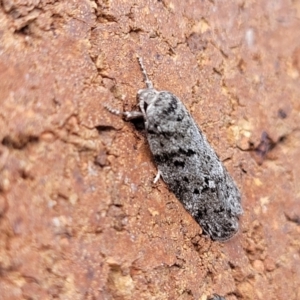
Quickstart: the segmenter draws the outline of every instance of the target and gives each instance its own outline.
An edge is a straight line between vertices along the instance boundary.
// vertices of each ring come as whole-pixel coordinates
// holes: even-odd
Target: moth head
[[[154,104],[158,97],[159,92],[152,88],[147,88],[149,89],[142,89],[138,91],[137,95],[140,105],[143,105],[144,110],[146,111],[147,108],[153,104]]]

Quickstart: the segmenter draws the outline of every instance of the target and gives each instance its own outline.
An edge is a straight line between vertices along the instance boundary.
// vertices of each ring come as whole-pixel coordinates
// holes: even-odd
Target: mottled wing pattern
[[[242,212],[240,193],[235,183],[204,136],[183,104],[178,98],[171,93],[166,91],[161,91],[153,105],[146,110],[147,118],[146,126],[148,141],[156,163],[164,181],[167,183],[170,189],[178,198],[189,212],[201,226],[204,232],[209,235],[212,239],[217,240],[224,241],[232,237],[238,230],[238,217]]]

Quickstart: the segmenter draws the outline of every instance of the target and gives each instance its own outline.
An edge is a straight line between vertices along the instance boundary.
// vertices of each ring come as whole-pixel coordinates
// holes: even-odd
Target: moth
[[[148,142],[158,171],[154,181],[156,183],[161,177],[187,210],[198,223],[205,234],[210,236],[212,240],[225,241],[229,239],[237,233],[239,228],[239,217],[243,212],[240,193],[234,181],[226,169],[200,129],[180,99],[169,91],[159,91],[155,89],[146,72],[142,59],[138,58],[139,64],[144,77],[146,88],[138,91],[137,95],[140,111],[122,112],[106,107],[111,112],[124,117],[128,121],[137,118],[143,118]]]

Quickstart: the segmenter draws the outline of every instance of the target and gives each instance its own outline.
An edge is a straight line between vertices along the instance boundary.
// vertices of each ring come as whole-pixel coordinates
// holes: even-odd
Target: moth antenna
[[[138,57],[138,61],[141,68],[141,70],[143,74],[146,85],[148,89],[153,89],[153,84],[151,80],[149,78],[147,74],[146,70],[144,66],[143,61],[141,57]]]
[[[119,110],[112,108],[109,106],[105,104],[104,107],[106,109],[111,113],[116,115],[121,116],[126,120],[128,121],[136,119],[143,118],[144,116],[142,112],[138,111],[127,111],[123,112]]]
[[[124,114],[124,113],[116,109],[114,109],[109,106],[105,104],[106,105],[103,105],[105,109],[106,109],[111,113],[116,115],[123,116]]]

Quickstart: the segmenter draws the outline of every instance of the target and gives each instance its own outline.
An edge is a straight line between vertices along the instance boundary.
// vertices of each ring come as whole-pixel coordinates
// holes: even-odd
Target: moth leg
[[[143,118],[144,116],[142,112],[138,111],[126,111],[128,112],[123,112],[123,115],[126,121],[128,121],[136,119]]]
[[[110,112],[113,114],[124,117],[125,120],[128,121],[135,119],[142,118],[144,117],[143,113],[139,111],[132,111],[122,112],[118,110],[112,108],[106,105],[104,107]]]
[[[153,181],[154,184],[156,184],[160,178],[162,174],[160,170],[158,170],[157,174]]]

